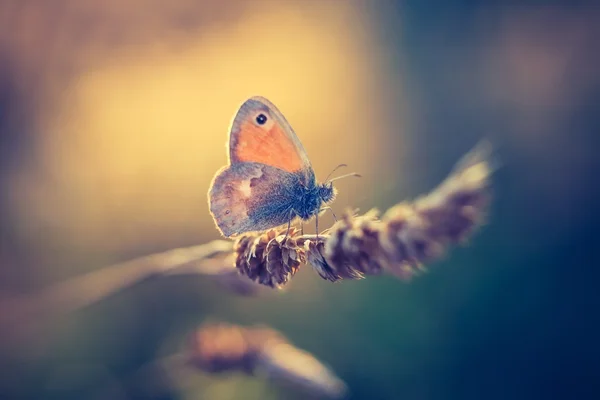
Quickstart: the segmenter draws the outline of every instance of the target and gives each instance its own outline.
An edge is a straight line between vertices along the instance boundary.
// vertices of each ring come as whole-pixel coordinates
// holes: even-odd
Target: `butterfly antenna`
[[[340,168],[345,167],[347,167],[347,164],[343,164],[343,163],[335,167],[328,175],[325,179],[325,182],[327,182],[329,178],[334,172]]]
[[[337,180],[348,177],[362,177],[360,174],[356,173],[350,173],[328,180],[327,183],[330,183]]]

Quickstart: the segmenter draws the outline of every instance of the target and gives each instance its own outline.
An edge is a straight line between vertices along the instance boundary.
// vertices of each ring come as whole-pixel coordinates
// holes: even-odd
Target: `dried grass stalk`
[[[235,241],[218,240],[206,244],[171,250],[108,266],[50,287],[37,293],[16,298],[0,299],[0,325],[7,326],[12,337],[21,338],[23,329],[43,321],[51,320],[57,315],[82,308],[148,279],[181,274],[211,276],[233,292],[244,295],[256,294],[258,286],[251,281],[271,287],[282,287],[294,276],[301,264],[309,263],[323,279],[331,281],[346,279],[360,279],[367,275],[377,275],[387,271],[407,280],[423,269],[423,263],[441,257],[450,245],[463,243],[483,221],[487,209],[489,178],[492,170],[488,161],[490,147],[483,143],[465,157],[445,181],[429,194],[410,202],[403,202],[391,208],[382,217],[375,209],[359,217],[347,212],[327,233],[319,235],[300,235],[297,229],[292,228],[286,237],[286,229],[272,230],[265,233],[243,235]]]
[[[260,234],[247,234],[238,238],[234,246],[235,264],[240,273],[259,283],[272,287],[282,287],[295,274],[302,263],[309,263],[322,278],[333,282],[345,279],[360,279],[368,275],[378,275],[384,272],[389,272],[403,279],[409,279],[424,268],[423,264],[441,257],[450,245],[462,244],[483,221],[489,204],[489,180],[492,170],[488,160],[490,151],[488,143],[482,143],[460,161],[448,178],[430,193],[411,202],[402,202],[391,208],[381,216],[378,211],[373,210],[359,217],[348,211],[327,233],[319,235],[300,235],[295,228],[286,235],[286,230],[273,230]]]
[[[111,295],[147,280],[181,274],[211,278],[232,292],[242,295],[256,295],[261,286],[241,276],[233,266],[232,241],[217,240],[205,244],[169,250],[165,252],[153,254],[128,261],[104,267],[86,274],[78,276],[48,287],[38,292],[16,297],[7,297],[0,299],[0,323],[8,337],[20,341],[32,334],[37,334],[40,324],[46,323],[63,314],[80,309],[102,300]]]
[[[332,373],[329,369],[310,354],[295,347],[280,333],[270,328],[262,326],[246,327],[224,323],[210,323],[202,327],[192,335],[189,348],[187,363],[208,373],[241,372],[251,375],[266,374],[269,378],[281,381],[320,396],[338,398],[346,394],[346,385]]]

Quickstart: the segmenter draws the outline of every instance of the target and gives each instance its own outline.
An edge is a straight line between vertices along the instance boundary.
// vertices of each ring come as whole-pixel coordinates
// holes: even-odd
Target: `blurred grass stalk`
[[[317,396],[325,396],[333,398],[343,397],[347,392],[346,385],[322,363],[309,353],[295,347],[280,333],[266,326],[245,327],[221,322],[206,324],[191,336],[190,345],[185,355],[186,365],[194,367],[208,373],[242,372],[254,376],[265,376],[269,379],[283,383],[295,389],[299,389]]]
[[[231,379],[237,374],[242,374],[253,378],[264,379],[280,385],[286,390],[303,393],[303,398],[343,398],[349,393],[346,384],[324,364],[311,354],[295,346],[281,333],[265,325],[242,326],[221,321],[212,320],[204,323],[189,336],[183,350],[157,359],[144,365],[130,377],[130,381],[144,393],[153,398],[162,393],[171,393],[175,390],[185,390],[187,386],[196,384],[199,380],[198,372],[202,372],[213,378]],[[203,386],[209,389],[211,382],[203,381]]]
[[[214,279],[226,288],[240,295],[255,295],[259,286],[240,276],[233,266],[230,256],[232,245],[231,241],[216,240],[206,244],[183,248],[174,249],[164,252],[150,255],[108,266],[54,285],[33,295],[4,299],[0,303],[0,324],[5,332],[12,333],[11,337],[19,338],[24,331],[34,330],[42,323],[50,321],[57,316],[83,308],[148,279],[173,275],[185,274],[208,277]]]

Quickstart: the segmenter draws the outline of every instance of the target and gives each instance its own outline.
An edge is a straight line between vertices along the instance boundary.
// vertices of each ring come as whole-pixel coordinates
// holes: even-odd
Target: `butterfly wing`
[[[255,96],[244,102],[235,116],[230,129],[229,156],[231,165],[250,162],[260,163],[274,167],[290,173],[301,173],[303,177],[303,182],[307,187],[314,179],[314,173],[307,155],[301,143],[288,122],[277,108],[265,98]]]
[[[218,228],[224,236],[228,237],[250,231],[260,231],[288,223],[292,216],[291,211],[299,197],[297,192],[302,187],[300,181],[303,177],[299,174],[292,174],[277,168],[258,163],[237,163],[226,167],[217,173],[214,179],[209,192],[209,204],[211,213]]]

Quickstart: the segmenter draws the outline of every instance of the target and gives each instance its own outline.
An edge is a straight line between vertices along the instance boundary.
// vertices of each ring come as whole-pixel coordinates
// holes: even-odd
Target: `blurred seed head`
[[[208,373],[241,372],[253,375],[265,374],[269,378],[318,395],[336,398],[343,396],[346,392],[346,385],[338,378],[323,364],[310,354],[295,347],[279,332],[264,326],[246,327],[220,322],[207,324],[202,327],[191,336],[188,357],[188,364]]]

